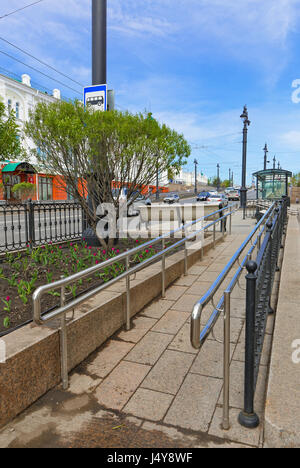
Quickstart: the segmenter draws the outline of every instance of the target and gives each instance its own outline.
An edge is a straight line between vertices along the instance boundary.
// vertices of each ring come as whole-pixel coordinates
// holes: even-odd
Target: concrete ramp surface
[[[223,319],[222,314],[215,327],[215,334],[210,336],[200,352],[192,348],[190,341],[190,317],[194,305],[209,288],[254,226],[254,220],[243,221],[239,212],[233,219],[233,234],[225,236],[223,241],[189,269],[188,275],[180,278],[167,290],[165,298],[156,300],[146,307],[134,318],[132,329],[128,332],[120,330],[99,349],[71,373],[69,390],[63,391],[60,386],[48,393],[0,431],[0,447],[74,447],[131,448],[150,447],[154,448],[227,447],[262,447],[263,424],[251,431],[240,426],[237,419],[243,405],[245,318],[245,282],[243,273],[240,286],[235,288],[232,294],[231,313],[231,354],[230,431],[221,430],[222,415],[223,359]],[[266,382],[274,317],[270,315],[268,323],[256,394],[255,408],[263,422]],[[203,326],[213,310],[213,306],[208,305],[203,316]],[[217,300],[236,271],[232,271],[217,295]]]

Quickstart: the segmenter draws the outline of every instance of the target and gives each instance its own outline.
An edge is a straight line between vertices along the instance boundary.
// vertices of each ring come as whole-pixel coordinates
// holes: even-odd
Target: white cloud
[[[291,130],[291,131],[284,133],[281,137],[282,142],[289,146],[289,148],[299,149],[300,151],[300,131],[296,130]]]
[[[214,60],[229,59],[249,64],[262,71],[268,83],[275,83],[293,55],[289,48],[289,38],[298,26],[300,0],[242,0],[238,2],[232,0],[173,0],[108,0],[110,41],[115,44],[128,42],[128,54],[129,58],[134,54],[144,64],[163,53],[179,59],[189,57],[194,61],[197,57],[214,56]],[[49,44],[51,44],[51,53],[58,66],[63,56],[65,63],[70,55],[69,63],[76,57],[85,66],[90,62],[91,0],[49,0],[1,20],[1,35],[24,47],[39,57],[50,55]],[[11,0],[9,6],[2,7],[1,14],[20,6],[19,0]]]
[[[258,44],[263,48],[269,44],[285,47],[289,33],[294,30],[299,18],[299,0],[249,0],[243,0],[239,2],[235,0],[177,0],[174,7],[174,0],[146,0],[142,2],[133,0],[111,0],[109,9],[111,26],[119,29],[124,33],[136,30],[138,34],[145,27],[144,35],[150,34],[164,36],[180,35],[183,42],[192,35],[195,41],[195,45],[201,43],[203,39],[216,41],[221,43],[222,47],[235,45],[240,48]]]
[[[109,75],[115,82],[117,104],[133,111],[152,110],[155,116],[186,136],[190,140],[211,148],[207,153],[201,152],[203,157],[219,157],[225,161],[234,160],[239,169],[241,156],[240,140],[241,124],[239,116],[242,109],[236,109],[234,104],[225,104],[216,89],[216,102],[205,101],[206,88],[202,86],[202,77],[206,77],[205,63],[221,63],[253,70],[253,79],[258,80],[260,72],[266,84],[276,84],[288,65],[293,63],[295,49],[290,45],[299,25],[300,0],[108,0],[109,45],[114,58],[109,57],[110,63]],[[48,0],[0,21],[0,35],[66,73],[84,84],[89,83],[91,68],[91,0]],[[296,156],[286,156],[284,150],[296,151],[300,146],[300,134],[298,130],[299,110],[284,105],[281,100],[272,106],[266,106],[263,100],[254,108],[253,103],[248,102],[252,124],[249,130],[249,166],[254,169],[261,161],[263,154],[261,150],[266,140],[270,143],[270,151],[282,153],[282,164],[288,167]],[[52,75],[51,71],[23,56],[13,49],[0,43],[0,50],[5,50]],[[10,0],[9,4],[1,0],[0,15],[20,7],[20,0]],[[25,71],[23,66],[7,61],[6,68],[20,74]],[[119,63],[114,54],[119,50],[126,55],[125,65]],[[39,75],[29,72],[36,82],[44,81]],[[196,62],[200,71],[197,77],[192,68]],[[233,96],[234,90],[229,82],[227,92]],[[189,70],[181,69],[181,63],[189,64]],[[250,79],[245,85],[251,93]],[[226,139],[220,135],[236,134]],[[168,71],[168,64],[177,66]],[[53,89],[55,83],[45,84]]]

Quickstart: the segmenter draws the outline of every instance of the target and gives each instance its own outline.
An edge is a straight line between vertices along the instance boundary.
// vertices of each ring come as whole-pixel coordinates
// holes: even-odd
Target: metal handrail
[[[206,293],[195,305],[193,309],[191,320],[191,343],[195,349],[200,349],[204,343],[207,337],[206,334],[201,338],[200,328],[200,324],[202,312],[204,307],[211,301],[216,293],[219,289],[221,285],[224,281],[246,247],[260,228],[262,224],[264,224],[266,220],[275,207],[275,202],[265,214],[258,223],[238,249],[226,266],[212,285]],[[209,332],[211,332],[211,328]]]
[[[171,231],[130,250],[99,264],[52,283],[37,288],[33,294],[33,319],[36,324],[42,325],[56,318],[61,318],[61,338],[62,360],[62,379],[64,388],[68,387],[67,353],[66,318],[66,314],[82,303],[119,281],[126,278],[127,301],[126,326],[126,330],[130,330],[130,276],[131,276],[157,260],[162,259],[162,296],[165,297],[165,258],[168,253],[184,244],[184,270],[187,275],[187,242],[195,238],[199,233],[204,232],[211,227],[214,226],[214,245],[215,243],[215,228],[216,224],[221,223],[223,236],[225,233],[223,228],[224,224],[223,221],[230,216],[230,233],[231,231],[231,220],[232,214],[238,210],[237,204],[233,203],[225,207]],[[117,262],[125,261],[126,265],[126,271],[106,283],[99,286],[66,304],[65,291],[66,287],[72,283],[92,275]],[[44,294],[55,289],[61,289],[61,302],[60,307],[52,311],[42,315],[41,308],[41,300]],[[157,253],[150,258],[135,266],[130,268],[129,258],[140,251],[162,241],[162,251]],[[188,229],[198,223],[207,220],[218,213],[224,216],[222,216],[188,235],[186,235]],[[169,247],[165,248],[165,239],[170,237],[178,231],[185,232],[185,237]],[[224,215],[223,212],[230,210]],[[203,244],[201,248],[203,254]]]
[[[66,287],[71,284],[94,274],[108,267],[117,262],[121,262],[143,250],[151,245],[154,245],[168,238],[177,232],[184,230],[200,222],[237,205],[233,204],[204,216],[181,227],[160,236],[141,245],[99,264],[65,278],[49,284],[41,286],[34,291],[33,296],[33,301],[34,321],[40,325],[71,310],[94,295],[130,275],[130,276],[147,266],[194,237],[201,232],[206,230],[210,227],[220,222],[227,217],[232,215],[234,210],[227,214],[210,223],[199,230],[194,232],[189,236],[182,239],[176,243],[160,252],[136,266],[131,268],[117,277],[68,303],[62,307],[42,316],[41,313],[41,299],[43,295],[49,291]]]
[[[250,233],[204,296],[196,303],[193,309],[191,319],[191,333],[190,337],[192,346],[196,349],[200,349],[203,345],[208,337],[213,331],[215,325],[221,313],[224,313],[224,349],[223,376],[224,380],[223,391],[223,419],[222,426],[224,430],[230,429],[229,416],[229,406],[230,352],[230,322],[231,294],[233,289],[238,282],[247,262],[251,257],[256,247],[260,250],[261,246],[261,240],[267,226],[267,222],[273,215],[276,205],[274,202],[272,205]],[[213,301],[214,296],[234,266],[251,241],[252,245],[245,256],[239,266],[234,276],[227,287],[204,327],[201,332],[201,318],[204,307],[211,301]],[[257,238],[253,241],[254,236],[258,233]]]

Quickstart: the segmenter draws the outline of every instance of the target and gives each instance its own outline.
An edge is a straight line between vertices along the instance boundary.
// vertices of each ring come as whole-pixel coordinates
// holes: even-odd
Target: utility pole
[[[107,0],[92,0],[92,85],[107,84]]]
[[[264,170],[267,170],[267,163],[271,162],[267,160],[268,149],[267,144],[266,142],[264,149],[263,148],[264,154]]]
[[[195,158],[194,162],[195,168],[195,185],[194,192],[196,196],[197,194],[197,168],[198,162]]]
[[[242,169],[242,185],[240,190],[241,194],[241,206],[243,209],[243,219],[247,218],[246,217],[247,192],[246,183],[246,175],[247,153],[247,140],[248,126],[249,128],[251,122],[250,121],[248,117],[248,112],[247,107],[245,104],[242,115],[240,117],[243,121],[244,124],[243,129],[243,146]]]
[[[276,156],[274,156],[273,161],[273,170],[277,169],[276,168]]]
[[[231,184],[231,167],[229,170],[229,179],[228,179]]]
[[[107,0],[92,0],[92,85],[107,84]],[[96,234],[90,226],[88,226],[83,233],[83,237],[87,240],[88,244],[92,246],[96,246],[100,245],[99,240]],[[93,212],[93,199],[92,201],[93,194],[88,193],[88,201],[89,209]],[[97,178],[98,174],[94,173],[93,177]],[[101,200],[96,200],[96,206]]]

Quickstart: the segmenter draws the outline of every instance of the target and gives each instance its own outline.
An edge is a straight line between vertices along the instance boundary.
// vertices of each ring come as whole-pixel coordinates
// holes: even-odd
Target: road
[[[196,198],[194,195],[189,198],[184,198],[180,200],[180,203],[183,204],[192,203],[196,203]],[[247,195],[247,199],[250,200],[255,200],[256,198],[256,190],[250,189],[252,190],[248,190]],[[164,200],[161,200],[157,203],[160,203]],[[156,203],[158,202],[153,202]]]
[[[54,213],[45,212],[35,213],[35,238],[37,242],[51,241],[69,239],[75,236],[80,236],[82,228],[82,217],[80,212],[77,214],[66,212],[57,213],[56,218]],[[0,212],[0,251],[12,250],[14,246],[15,248],[25,247],[28,240],[26,237],[26,226],[24,214],[17,211],[11,210],[4,219],[3,211]],[[196,203],[196,197],[192,194],[190,198],[184,198],[179,201],[182,204]],[[247,195],[249,200],[254,200],[256,197],[256,190],[249,190]],[[154,201],[153,204],[162,203],[162,199],[158,202]]]

